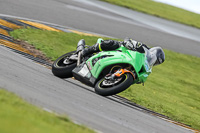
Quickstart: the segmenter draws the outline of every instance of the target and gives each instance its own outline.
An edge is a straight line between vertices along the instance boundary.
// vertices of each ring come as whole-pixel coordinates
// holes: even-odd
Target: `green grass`
[[[44,31],[32,29],[28,28],[30,29],[20,29],[13,32],[11,32],[11,35],[22,40],[26,40],[31,44],[32,44],[38,49],[44,52],[45,55],[53,60],[57,59],[59,56],[67,52],[69,52],[77,49],[76,48],[76,47],[79,40],[84,38],[86,42],[86,45],[91,45],[95,44],[98,38],[99,37],[93,37],[75,34],[76,33],[69,33],[50,31]]]
[[[200,14],[198,14],[184,10],[180,8],[157,2],[155,2],[151,0],[100,0],[103,1],[108,2],[114,4],[128,8],[134,10],[152,15],[164,18],[170,20],[195,27],[200,28]]]
[[[7,91],[6,90],[0,89],[0,133],[93,133],[95,132],[83,126],[77,125],[71,122],[68,118],[64,116],[60,116],[47,112],[27,103],[23,100],[15,95]]]
[[[125,91],[119,94],[124,97],[125,97],[134,102],[141,105],[168,116],[173,119],[191,126],[192,128],[200,129],[200,81],[199,83],[200,77],[199,70],[200,62],[200,58],[188,55],[186,55],[174,52],[168,50],[164,50],[166,55],[166,61],[161,65],[153,68],[153,72],[148,78],[146,83],[144,87],[141,85],[134,85]],[[30,29],[20,29],[12,32],[11,33],[12,36],[18,39],[26,40],[27,41],[41,50],[49,57],[55,59],[65,53],[76,49],[76,44],[80,39],[84,38],[88,44],[94,44],[98,37],[94,37],[79,35],[72,33],[61,33]]]
[[[166,57],[166,61],[162,65],[153,67],[153,72],[148,78],[146,83],[144,87],[141,85],[133,85],[127,90],[121,93],[120,95],[127,98],[132,101],[165,115],[168,116],[174,120],[182,122],[193,127],[193,128],[200,129],[200,84],[199,80],[200,80],[199,70],[200,62],[200,58],[182,54],[179,54],[171,51],[165,50]]]

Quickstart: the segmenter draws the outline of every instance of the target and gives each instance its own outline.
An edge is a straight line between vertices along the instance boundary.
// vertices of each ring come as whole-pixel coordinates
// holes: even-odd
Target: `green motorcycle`
[[[150,67],[146,57],[145,53],[140,53],[136,51],[130,50],[123,46],[114,51],[104,51],[82,58],[80,56],[80,50],[79,50],[64,54],[55,61],[52,66],[52,71],[55,76],[62,78],[68,78],[73,77],[83,83],[95,88],[95,92],[103,96],[107,96],[116,94],[121,92],[125,90],[133,84],[138,83],[144,83],[151,72],[152,68]],[[103,40],[98,38],[97,43],[99,43]],[[78,46],[79,45],[85,42],[79,42]]]

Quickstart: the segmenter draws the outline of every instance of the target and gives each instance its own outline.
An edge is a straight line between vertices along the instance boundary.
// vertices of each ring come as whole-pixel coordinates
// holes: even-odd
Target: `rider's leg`
[[[91,54],[96,52],[100,52],[99,45],[101,45],[97,43],[97,44],[92,45],[94,46],[89,46],[89,47],[84,49],[82,52],[82,56],[84,57]]]
[[[120,45],[117,41],[109,40],[104,40],[106,41],[102,41],[100,44],[98,43],[94,45],[84,49],[82,53],[83,56],[86,56],[93,53],[103,51],[109,51],[114,50],[120,47]]]

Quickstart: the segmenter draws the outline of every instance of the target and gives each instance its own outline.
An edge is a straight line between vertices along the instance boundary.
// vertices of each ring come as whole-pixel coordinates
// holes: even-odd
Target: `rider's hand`
[[[125,40],[123,44],[125,47],[131,50],[135,50],[137,43],[137,41],[129,39],[130,40]]]

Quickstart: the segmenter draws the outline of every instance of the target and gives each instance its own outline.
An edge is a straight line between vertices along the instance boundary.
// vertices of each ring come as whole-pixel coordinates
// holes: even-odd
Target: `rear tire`
[[[121,79],[120,83],[115,84],[109,87],[108,86],[104,87],[106,86],[103,86],[103,81],[104,83],[105,78],[100,79],[96,84],[95,87],[95,92],[100,95],[105,96],[113,95],[121,92],[125,90],[130,86],[132,85],[133,81],[134,80],[132,75],[130,73],[126,73],[122,75],[122,81]]]
[[[52,65],[52,73],[56,76],[60,78],[68,78],[73,76],[72,74],[72,70],[76,67],[77,63],[77,61],[75,61],[67,62],[70,64],[65,64],[64,62],[65,58],[69,57],[70,56],[76,52],[77,51],[74,51],[67,53],[61,56],[57,59],[56,60]]]

